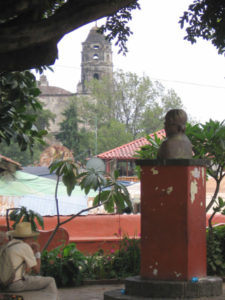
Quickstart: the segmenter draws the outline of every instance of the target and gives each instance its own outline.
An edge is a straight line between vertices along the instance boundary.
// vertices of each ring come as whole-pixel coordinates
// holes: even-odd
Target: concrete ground
[[[107,291],[117,290],[124,289],[124,284],[98,284],[92,285],[94,284],[90,285],[85,285],[80,287],[66,288],[60,288],[59,291],[59,299],[57,300],[103,300],[104,298],[104,293]],[[24,294],[24,299],[27,300],[53,300],[53,298],[47,294],[41,296],[41,299],[39,293],[28,292],[27,291],[25,296]],[[225,299],[225,283],[224,281],[223,286],[224,296],[220,296],[219,299]],[[209,298],[207,298],[207,300],[212,300]]]
[[[104,292],[118,289],[122,289],[124,288],[124,284],[97,284],[93,285],[84,285],[80,287],[64,288],[62,288],[58,289],[59,293],[59,297],[57,300],[103,300],[104,298]],[[22,295],[24,299],[25,300],[56,300],[57,295],[54,298],[52,295],[42,291],[27,291],[22,293],[22,292],[18,293],[18,295]],[[12,294],[13,293],[1,292],[0,293],[0,300],[3,299],[8,299],[8,298],[4,297],[8,294]]]
[[[95,285],[85,285],[80,287],[72,288],[63,288],[59,289],[59,294],[60,300],[103,300],[104,298],[104,292],[118,289],[122,289],[124,288],[124,284],[106,284],[100,285],[102,284],[99,284]],[[225,283],[223,283],[223,289],[225,292]]]
[[[115,289],[122,289],[124,288],[124,284],[104,284],[102,285],[99,284],[95,285],[85,285],[80,287],[72,288],[60,288],[59,291],[59,299],[62,300],[103,300],[104,298],[104,292],[109,291]]]

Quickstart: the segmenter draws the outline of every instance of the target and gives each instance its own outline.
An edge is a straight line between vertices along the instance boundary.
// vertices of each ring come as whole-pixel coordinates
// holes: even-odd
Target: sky
[[[180,17],[192,2],[192,0],[140,0],[141,10],[137,10],[132,13],[133,18],[129,25],[133,33],[127,42],[128,52],[126,56],[118,53],[119,48],[112,45],[114,71],[121,69],[125,72],[132,72],[142,76],[148,76],[153,81],[157,80],[161,82],[166,89],[174,89],[177,94],[181,99],[189,118],[205,124],[209,119],[221,121],[225,120],[225,56],[217,54],[217,49],[209,42],[199,39],[196,44],[192,44],[184,39],[185,31],[181,29],[178,23]],[[48,71],[44,73],[46,75],[50,85],[63,88],[75,94],[77,85],[81,77],[81,60],[82,42],[85,41],[90,30],[96,23],[92,22],[64,36],[58,44],[58,59],[52,67],[54,72]],[[103,20],[99,20],[98,25],[102,24]]]

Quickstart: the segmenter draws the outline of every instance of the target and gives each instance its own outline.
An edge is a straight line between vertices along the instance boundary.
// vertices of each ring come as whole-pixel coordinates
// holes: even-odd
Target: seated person
[[[5,231],[0,231],[0,247],[8,243],[9,241],[7,234]]]
[[[192,159],[192,144],[188,138],[185,134],[187,118],[186,112],[181,109],[173,109],[168,111],[165,117],[165,123],[166,140],[162,142],[158,152],[157,159]]]
[[[35,290],[41,290],[49,294],[53,294],[58,296],[58,292],[54,278],[50,277],[36,276],[30,274],[31,272],[37,274],[40,272],[40,260],[41,256],[39,250],[39,245],[33,239],[38,236],[40,232],[33,232],[31,228],[31,222],[21,222],[16,225],[16,229],[12,231],[7,232],[7,235],[12,238],[10,241],[6,241],[6,233],[4,238],[2,232],[0,236],[1,242],[2,244],[8,242],[8,245],[20,241],[14,245],[7,248],[8,254],[14,267],[16,271],[14,281],[7,287],[7,291],[14,292],[28,291]],[[18,265],[20,267],[17,269]]]

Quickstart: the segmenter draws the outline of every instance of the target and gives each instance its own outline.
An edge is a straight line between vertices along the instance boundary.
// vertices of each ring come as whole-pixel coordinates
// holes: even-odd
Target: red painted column
[[[190,280],[193,276],[202,277],[206,277],[206,218],[205,205],[206,185],[205,177],[206,173],[205,166],[201,160],[176,160],[164,161],[164,166],[155,160],[138,162],[141,167],[141,277],[156,280]]]

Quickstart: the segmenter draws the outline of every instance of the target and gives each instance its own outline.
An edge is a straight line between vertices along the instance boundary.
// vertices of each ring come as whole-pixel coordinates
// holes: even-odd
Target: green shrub
[[[140,249],[139,245],[140,241],[139,239],[129,239],[126,235],[120,242],[119,250],[112,249],[105,253],[102,249],[92,255],[86,256],[76,249],[74,242],[64,247],[59,247],[49,252],[45,250],[42,255],[42,261],[41,274],[44,276],[51,276],[55,278],[58,287],[69,286],[74,286],[81,285],[84,279],[111,279],[116,278],[118,279],[139,274],[140,266]]]
[[[113,269],[118,279],[119,278],[124,278],[130,276],[138,275],[140,271],[140,240],[138,239],[130,239],[129,237],[125,236],[121,241],[119,250],[116,251],[112,260]]]
[[[83,280],[82,269],[84,268],[85,260],[85,256],[81,252],[77,250],[74,243],[71,243],[64,247],[59,247],[53,250],[49,251],[45,250],[42,254],[41,263],[41,274],[44,276],[51,276],[55,278],[58,287],[69,286],[73,286],[80,285]]]
[[[86,267],[84,277],[87,279],[123,279],[126,277],[131,276],[138,275],[140,270],[140,239],[131,239],[127,236],[124,236],[119,243],[119,247],[118,251],[113,248],[105,253],[101,250],[91,256],[87,257],[86,263]]]
[[[221,226],[213,227],[212,231],[208,230],[207,231],[207,273],[208,275],[212,275],[225,276],[225,225]]]
[[[86,269],[84,269],[84,278],[87,279],[92,279],[96,280],[101,279],[109,279],[116,278],[116,275],[113,269],[112,262],[112,255],[104,254],[105,253],[101,250],[94,254],[86,257]]]

